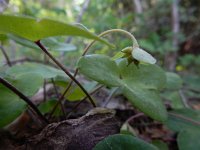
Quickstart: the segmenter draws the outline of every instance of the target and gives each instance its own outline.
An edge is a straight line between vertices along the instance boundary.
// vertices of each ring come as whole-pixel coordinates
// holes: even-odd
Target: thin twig
[[[58,99],[59,99],[59,93],[58,93],[58,90],[57,91],[56,85],[54,79],[53,78],[51,80],[54,88],[55,93]],[[63,105],[62,102],[59,102],[60,103],[60,106],[64,116],[66,117],[66,113],[65,113],[65,110]],[[56,110],[56,107],[55,110],[53,111],[53,113],[52,113],[52,110],[49,116],[50,119],[55,110]],[[55,107],[55,106],[54,106]]]
[[[144,113],[139,113],[137,114],[132,116],[125,121],[128,123],[129,123],[134,119],[139,117],[144,116]]]
[[[38,109],[32,102],[31,100],[22,93],[20,91],[7,81],[1,77],[0,78],[0,83],[1,83],[17,95],[29,105],[36,113],[41,119],[42,120],[46,123],[48,124],[48,121],[42,114]]]
[[[187,102],[187,100],[182,90],[179,90],[179,93],[183,104],[186,108],[190,108]]]
[[[69,117],[71,114],[73,112],[77,109],[80,104],[84,102],[87,98],[88,97],[84,97],[83,99],[78,102],[66,116],[66,119],[69,118]],[[91,95],[95,93],[103,87],[103,85],[100,86],[93,90],[90,94]]]
[[[110,101],[113,96],[119,88],[117,87],[115,87],[110,93],[108,97],[106,99],[103,105],[103,107],[106,107],[107,105]]]
[[[35,42],[43,51],[44,52],[59,66],[73,81],[77,84],[86,95],[89,99],[91,103],[95,108],[96,106],[96,105],[91,97],[85,89],[79,82],[79,81],[75,79],[77,78],[72,77],[74,76],[70,74],[72,73],[68,72],[68,71],[65,67],[52,56],[47,50],[40,42],[41,41],[37,41]]]
[[[168,112],[168,114],[177,118],[182,119],[195,125],[200,126],[200,122],[192,119],[188,117],[178,114],[172,112]]]
[[[11,68],[12,65],[8,56],[3,46],[2,47],[2,43],[0,47],[0,48],[2,52],[2,53],[4,56],[6,60],[6,62]]]

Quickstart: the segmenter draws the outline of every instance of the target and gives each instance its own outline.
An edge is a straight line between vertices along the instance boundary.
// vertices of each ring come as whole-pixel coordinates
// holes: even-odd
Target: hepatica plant
[[[75,78],[78,71],[89,78],[109,87],[116,87],[120,88],[123,94],[131,104],[145,114],[154,119],[162,122],[167,119],[167,114],[166,109],[160,97],[160,91],[165,87],[166,79],[166,74],[160,67],[156,65],[156,59],[138,45],[137,41],[131,33],[120,29],[114,29],[106,31],[97,36],[84,29],[77,27],[77,26],[48,19],[42,19],[38,20],[33,18],[8,15],[4,15],[0,14],[0,36],[13,40],[22,45],[44,52],[60,69],[59,69],[45,65],[30,63],[26,63],[19,65],[13,65],[8,61],[9,67],[1,67],[0,72],[0,127],[4,127],[11,122],[29,106],[38,116],[42,120],[46,123],[48,123],[48,119],[44,117],[38,108],[30,99],[38,90],[43,84],[44,80],[56,79],[57,76],[68,77],[66,80],[67,87],[58,99],[53,109],[50,113],[52,114],[56,108],[63,100],[66,93],[67,93],[74,82],[88,99],[95,108],[96,106],[94,100],[82,84]],[[84,38],[88,38],[93,40],[85,49],[78,62],[75,74],[73,74],[48,51],[59,49],[68,51],[76,49],[73,45],[68,45],[64,43],[58,43],[52,38],[56,36],[79,36]],[[87,52],[92,45],[97,41],[108,46],[112,47],[114,46],[103,39],[102,36],[116,32],[117,32],[127,35],[132,40],[133,44],[119,51],[119,53],[114,58],[104,55],[94,54],[86,55]]]

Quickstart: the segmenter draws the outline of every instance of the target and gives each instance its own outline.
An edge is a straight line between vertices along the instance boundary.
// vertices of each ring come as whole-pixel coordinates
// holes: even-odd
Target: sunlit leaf
[[[65,23],[62,22],[49,19],[36,19],[34,18],[21,16],[7,15],[0,14],[0,21],[1,19],[0,28],[0,34],[12,34],[17,35],[26,39],[33,41],[37,41],[41,39],[53,36],[79,36],[83,37],[97,40],[102,42],[107,45],[111,46],[110,44],[91,33],[76,26]]]

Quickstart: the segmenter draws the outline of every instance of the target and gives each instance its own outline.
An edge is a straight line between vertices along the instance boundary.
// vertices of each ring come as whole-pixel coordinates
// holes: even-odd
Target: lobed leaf
[[[121,61],[118,66],[113,60],[106,56],[100,55],[88,55],[90,56],[85,56],[80,59],[78,63],[78,67],[83,74],[92,79],[108,86],[113,86],[122,87],[123,93],[133,105],[140,109],[143,112],[156,120],[163,121],[167,119],[167,115],[166,110],[162,101],[159,95],[159,90],[165,86],[166,79],[164,71],[156,65],[139,65],[139,69],[133,64],[127,66],[127,61]]]

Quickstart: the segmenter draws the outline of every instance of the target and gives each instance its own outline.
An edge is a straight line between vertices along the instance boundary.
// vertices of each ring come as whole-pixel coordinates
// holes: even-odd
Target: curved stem
[[[73,81],[74,82],[77,84],[86,95],[89,99],[93,106],[96,107],[96,105],[91,97],[85,89],[79,82],[79,81],[76,80],[73,75],[72,76],[70,72],[68,72],[68,71],[65,67],[52,56],[47,50],[40,42],[41,41],[37,41],[35,42],[43,51],[44,53],[45,51],[46,55],[48,55],[54,62],[55,63],[70,77]]]
[[[1,83],[6,87],[16,94],[17,95],[23,100],[31,107],[29,108],[32,108],[36,113],[44,122],[48,124],[48,121],[42,114],[38,109],[32,102],[32,101],[17,89],[11,84],[7,81],[1,77],[0,78],[0,83]]]
[[[133,44],[132,47],[139,47],[139,45],[136,39],[132,34],[127,31],[120,29],[113,29],[105,31],[98,35],[98,37],[101,37],[108,34],[117,32],[126,34],[128,36],[132,39]],[[97,40],[93,40],[90,44],[88,44],[84,50],[84,51],[82,55],[83,56],[86,54],[89,49],[96,41]]]

